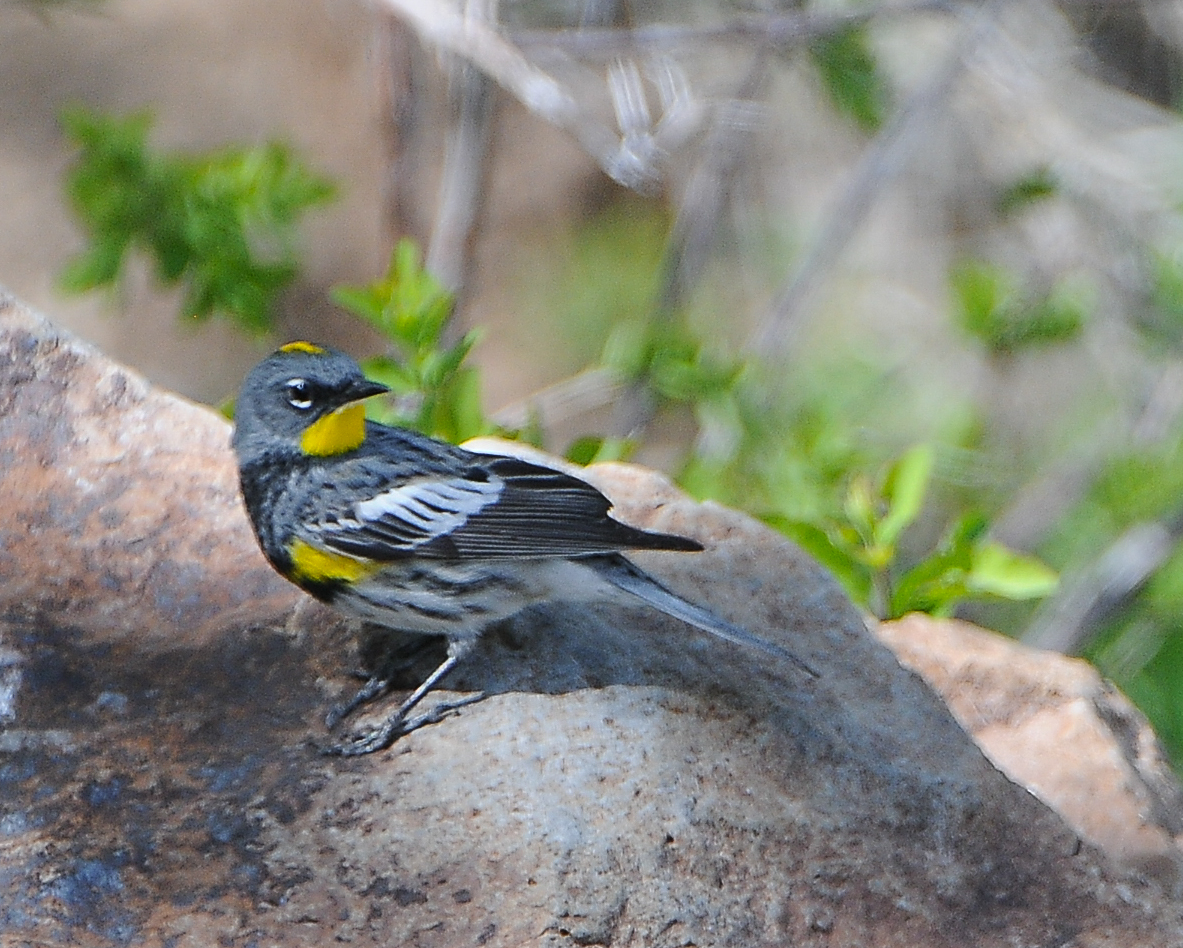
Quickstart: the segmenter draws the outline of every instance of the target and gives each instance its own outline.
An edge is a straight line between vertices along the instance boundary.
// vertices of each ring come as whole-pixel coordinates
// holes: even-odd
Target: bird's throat
[[[364,406],[358,402],[344,406],[316,421],[306,429],[301,438],[301,447],[305,454],[322,457],[339,455],[356,449],[365,441],[365,417]]]

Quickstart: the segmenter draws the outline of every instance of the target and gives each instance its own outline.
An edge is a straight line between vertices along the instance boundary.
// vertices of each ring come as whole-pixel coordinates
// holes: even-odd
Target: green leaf
[[[935,460],[935,454],[930,445],[917,445],[909,450],[892,464],[884,488],[884,496],[888,505],[887,513],[877,525],[875,532],[876,541],[883,544],[894,545],[903,531],[916,520],[923,506]]]
[[[366,362],[367,375],[389,386],[397,396],[398,410],[377,409],[379,418],[388,415],[399,423],[434,436],[457,442],[496,430],[483,412],[479,372],[467,364],[468,356],[480,337],[479,331],[470,331],[450,347],[442,345],[444,330],[454,307],[454,298],[421,266],[419,251],[412,241],[403,240],[395,247],[386,275],[363,287],[334,287],[333,299],[377,328],[397,352],[397,357],[382,357]]]
[[[851,481],[847,491],[844,510],[847,521],[864,539],[867,543],[873,543],[877,513],[875,496],[869,478],[864,475],[856,475]]]
[[[67,266],[61,280],[65,288],[78,291],[113,285],[118,279],[130,249],[148,255],[158,279],[165,285],[181,284],[184,316],[200,319],[219,313],[254,333],[269,329],[276,298],[297,274],[293,248],[294,226],[307,209],[332,197],[332,184],[304,168],[285,146],[275,142],[253,148],[228,148],[202,155],[155,153],[146,143],[152,119],[144,112],[121,119],[75,108],[62,111],[61,124],[80,151],[66,178],[66,192],[91,247]]]
[[[764,518],[767,523],[795,542],[833,574],[854,602],[864,607],[868,604],[872,590],[873,583],[870,571],[850,553],[849,547],[834,540],[832,536],[814,524],[772,516]]]
[[[962,515],[946,533],[939,546],[941,554],[950,558],[950,560],[965,568],[969,567],[971,554],[976,545],[985,538],[989,525],[987,518],[979,512],[971,511]]]
[[[968,334],[989,347],[995,347],[1006,312],[1013,306],[1017,288],[1008,275],[998,267],[976,261],[965,261],[953,268],[949,278],[956,300],[960,326]]]
[[[405,360],[424,371],[423,366],[430,362],[428,371],[449,374],[440,345],[444,329],[453,311],[454,297],[427,271],[421,267],[418,250],[413,241],[403,238],[392,253],[390,266],[385,276],[363,287],[339,286],[332,289],[333,300],[372,325],[398,348]],[[462,360],[467,353],[465,348],[458,357]]]
[[[1060,190],[1059,182],[1051,170],[1045,166],[1039,168],[1014,180],[999,196],[996,203],[998,212],[1005,216],[1022,210],[1036,203],[1055,196]]]
[[[1091,286],[1082,279],[1069,277],[1062,280],[1042,297],[1021,294],[1015,279],[1000,268],[984,263],[971,261],[960,264],[951,271],[950,280],[956,298],[958,319],[962,329],[989,349],[994,355],[1005,355],[1026,349],[1069,341],[1078,336],[1094,304]]]
[[[1014,552],[997,543],[988,543],[979,547],[974,553],[967,583],[970,590],[976,593],[987,593],[1011,600],[1021,600],[1046,597],[1056,591],[1059,576],[1054,571],[1034,557]]]
[[[79,293],[110,285],[116,280],[120,271],[128,243],[120,238],[95,238],[89,249],[68,261],[60,274],[60,284],[65,291]]]
[[[432,378],[438,378],[440,383],[446,382],[451,376],[457,372],[470,353],[471,349],[478,343],[482,335],[481,330],[474,330],[469,332],[451,348],[439,354],[432,367]]]
[[[405,395],[415,390],[417,381],[400,361],[384,356],[380,356],[361,361],[363,371],[367,377],[386,385],[396,394]]]
[[[881,127],[886,109],[886,87],[880,74],[864,28],[852,28],[814,41],[809,45],[809,51],[825,88],[836,108],[854,120],[864,131],[875,132]]]
[[[587,466],[594,463],[625,460],[630,457],[635,449],[635,443],[631,439],[611,438],[600,436],[585,436],[574,440],[563,454],[566,459],[582,466]]]
[[[998,598],[1015,601],[1044,597],[1054,592],[1058,581],[1056,573],[1031,556],[1014,552],[1001,545],[986,541],[987,522],[981,515],[972,513],[964,516],[948,531],[936,552],[904,573],[896,585],[888,613],[894,617],[913,611],[921,611],[940,616],[950,615],[960,602],[971,599]]]
[[[439,400],[445,422],[436,425],[433,433],[457,443],[492,432],[492,427],[485,417],[482,406],[479,374],[470,367],[465,367],[453,375],[447,388]]]
[[[362,287],[342,285],[338,285],[330,288],[330,297],[336,304],[369,322],[376,325],[382,318],[383,303],[380,295],[371,287]]]

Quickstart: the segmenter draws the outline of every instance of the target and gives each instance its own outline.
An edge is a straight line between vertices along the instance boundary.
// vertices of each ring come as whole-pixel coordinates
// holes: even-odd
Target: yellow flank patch
[[[358,448],[365,441],[365,410],[363,404],[352,402],[319,419],[308,427],[301,437],[301,448],[307,455],[322,456],[332,456],[342,454]]]
[[[318,548],[300,539],[296,539],[290,544],[288,551],[292,561],[293,578],[300,582],[313,584],[354,583],[370,575],[379,568],[379,564],[345,554]]]
[[[317,355],[325,354],[327,350],[314,344],[304,341],[295,341],[281,346],[279,351],[285,353],[291,353],[300,352],[308,354]]]

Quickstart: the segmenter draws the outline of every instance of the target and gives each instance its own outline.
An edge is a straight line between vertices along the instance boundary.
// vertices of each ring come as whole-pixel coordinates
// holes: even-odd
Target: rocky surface
[[[1143,716],[1086,662],[1030,648],[962,622],[940,622],[916,615],[878,627],[879,636],[907,666],[919,672],[949,704],[950,709],[995,765],[1057,811],[1084,838],[1119,859],[1157,877],[1171,892],[1183,892],[1183,794],[1154,734]]]
[[[933,691],[876,639],[830,579],[798,550],[742,514],[687,499],[651,471],[606,465],[586,473],[616,500],[621,519],[696,536],[709,547],[704,554],[646,556],[643,564],[683,593],[799,653],[822,674],[816,682],[641,608],[545,606],[494,629],[449,686],[490,696],[374,756],[346,761],[319,756],[324,708],[355,685],[349,673],[362,659],[347,628],[272,576],[256,550],[237,499],[226,424],[211,412],[155,390],[6,298],[0,296],[0,571],[0,943],[52,945],[683,945],[1069,945],[1183,945],[1180,903],[1164,880],[1102,850],[1113,841],[1068,814],[1072,826],[988,761]],[[1001,764],[1007,754],[981,736],[988,726],[1024,720],[1010,711],[969,721],[965,708],[1019,706],[1031,682],[979,652],[969,676],[960,650],[916,623],[887,633],[908,663],[947,689],[950,703]],[[1082,757],[1104,759],[1113,749],[1092,743],[1068,749]],[[969,677],[977,690],[962,708],[957,683]],[[408,681],[439,656],[421,653]]]

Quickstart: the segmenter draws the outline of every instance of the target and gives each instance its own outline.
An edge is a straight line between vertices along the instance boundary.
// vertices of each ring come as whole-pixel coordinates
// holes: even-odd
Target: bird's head
[[[254,367],[245,380],[236,403],[233,444],[241,464],[274,448],[295,449],[306,455],[331,456],[354,450],[365,440],[363,399],[389,391],[385,385],[367,379],[356,361],[342,352],[306,342],[294,342],[282,347]]]

